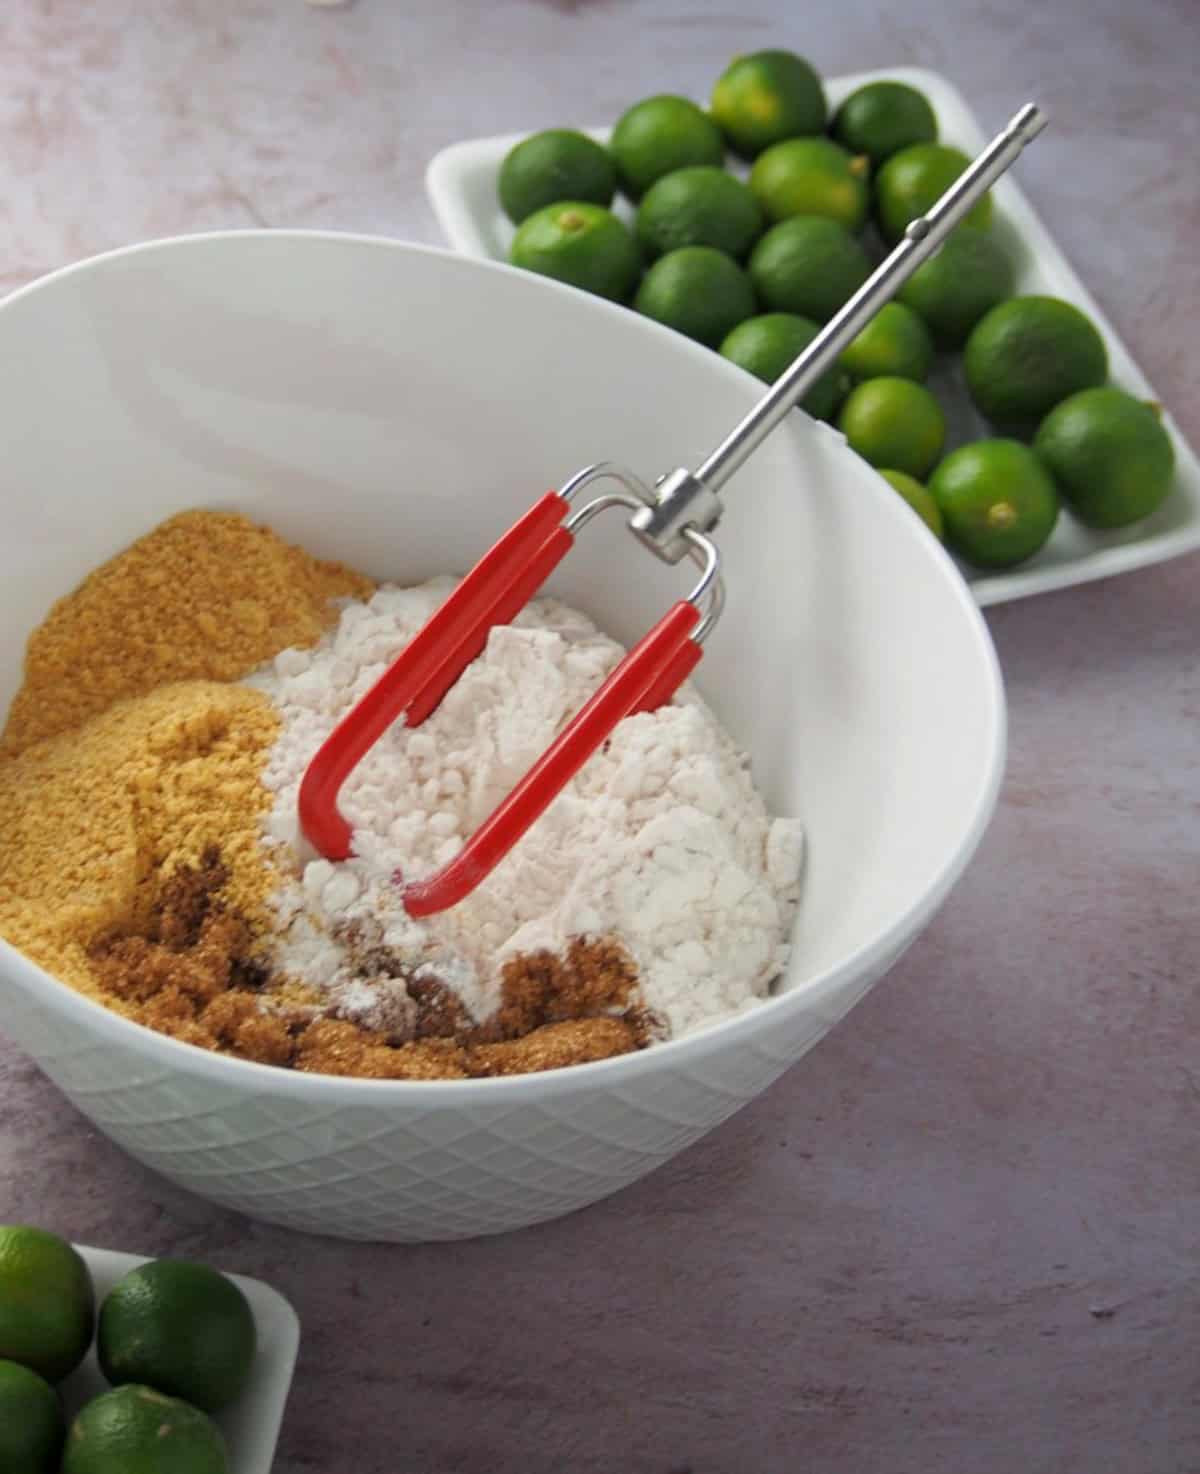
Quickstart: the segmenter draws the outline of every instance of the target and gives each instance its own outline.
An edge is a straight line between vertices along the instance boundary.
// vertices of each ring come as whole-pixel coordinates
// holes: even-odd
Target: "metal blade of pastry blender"
[[[915,270],[936,251],[952,231],[1046,125],[1048,119],[1036,104],[1025,105],[924,216],[911,222],[895,249],[792,363],[760,401],[693,472],[681,467],[661,479],[655,491],[656,503],[636,513],[629,524],[644,544],[667,562],[676,563],[691,550],[681,531],[688,526],[704,533],[715,528],[723,509],[717,493]]]

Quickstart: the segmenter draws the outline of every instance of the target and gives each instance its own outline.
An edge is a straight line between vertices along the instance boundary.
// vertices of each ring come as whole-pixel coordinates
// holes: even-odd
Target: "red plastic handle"
[[[352,830],[337,808],[338,795],[347,777],[384,733],[402,715],[409,725],[417,725],[431,714],[468,664],[482,651],[492,626],[512,620],[573,544],[573,536],[560,525],[569,505],[555,492],[547,493],[492,546],[382,675],[336,727],[314,755],[301,782],[297,803],[302,831],[319,853],[332,860],[344,860],[351,852]]]
[[[690,639],[681,648],[674,659],[657,681],[646,693],[635,709],[636,713],[651,712],[668,702],[698,664],[703,654],[703,647]]]
[[[429,878],[404,886],[404,905],[411,916],[424,917],[457,904],[487,876],[546,809],[625,716],[648,708],[649,697],[661,705],[700,658],[700,648],[690,638],[701,617],[692,603],[681,601],[631,650],[534,765],[448,864]]]
[[[463,629],[458,640],[447,646],[447,651],[435,671],[431,672],[406,709],[405,720],[408,726],[419,726],[437,709],[446,694],[466,668],[483,650],[493,626],[509,624],[534,595],[573,545],[574,536],[559,525],[530,557],[513,580],[480,615],[471,629]]]

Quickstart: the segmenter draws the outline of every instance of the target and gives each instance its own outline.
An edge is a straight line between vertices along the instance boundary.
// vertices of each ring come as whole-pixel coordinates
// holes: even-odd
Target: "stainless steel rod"
[[[905,281],[930,256],[1023,150],[1046,126],[1047,118],[1035,104],[1026,104],[925,215],[909,223],[903,240],[803,351],[757,405],[712,452],[695,473],[696,480],[715,493],[730,478]]]

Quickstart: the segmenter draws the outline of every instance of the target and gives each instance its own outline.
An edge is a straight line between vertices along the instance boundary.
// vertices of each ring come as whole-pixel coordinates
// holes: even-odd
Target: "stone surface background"
[[[35,1220],[97,1246],[206,1257],[276,1283],[301,1311],[305,1343],[276,1467],[376,1474],[786,1474],[1075,1474],[1194,1474],[1200,1467],[1197,1250],[1200,1246],[1200,673],[1200,559],[991,611],[1011,703],[1011,763],[998,816],[968,877],[902,964],[825,1044],[753,1106],[656,1176],[583,1215],[507,1239],[421,1248],[354,1246],[293,1236],[221,1213],[151,1177],[99,1138],[13,1048],[0,1042],[0,1219]],[[807,53],[826,74],[912,63],[946,73],[991,125],[1034,96],[1053,113],[1053,132],[1022,162],[1022,185],[1194,443],[1200,440],[1200,113],[1195,82],[1200,16],[1194,0],[1057,0],[1027,8],[980,0],[843,0],[835,6],[659,0],[362,0],[346,9],[314,9],[297,0],[10,0],[0,19],[0,291],[98,250],[153,236],[247,224],[344,228],[437,240],[421,181],[429,155],[457,137],[611,118],[638,96],[665,89],[703,95],[732,53],[780,44]]]

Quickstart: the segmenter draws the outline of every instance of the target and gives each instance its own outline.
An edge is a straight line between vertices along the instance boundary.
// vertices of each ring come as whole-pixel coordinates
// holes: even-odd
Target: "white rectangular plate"
[[[1166,502],[1152,518],[1127,530],[1090,532],[1064,513],[1049,543],[1035,557],[1007,574],[982,574],[963,567],[978,603],[986,605],[1125,572],[1200,548],[1200,463],[1168,412],[1163,417],[1173,437],[1177,457],[1176,484]],[[505,262],[514,231],[496,201],[496,178],[502,159],[523,133],[464,141],[446,148],[431,160],[425,182],[434,213],[452,248],[466,254]],[[1091,317],[1107,342],[1112,382],[1142,398],[1157,399],[1154,391],[1011,177],[1006,175],[993,190],[1000,215],[993,227],[1017,264],[1017,292],[1055,295],[1075,303]],[[938,115],[941,139],[974,156],[988,141],[957,89],[939,75],[922,69],[898,68],[832,79],[826,85],[831,107],[865,82],[888,78],[907,82],[924,92]],[[996,433],[976,414],[965,391],[958,363],[947,355],[931,375],[931,384],[947,412],[950,446]],[[628,202],[621,198],[615,208],[627,221],[633,215]],[[608,141],[609,128],[584,129],[599,141]],[[642,472],[650,477],[670,468],[645,466]],[[1013,112],[1027,98],[1013,95]],[[613,446],[610,454],[619,460],[621,448]]]
[[[292,1307],[278,1292],[258,1280],[230,1275],[246,1296],[255,1317],[258,1335],[258,1350],[249,1385],[237,1402],[214,1419],[228,1442],[231,1474],[270,1474],[277,1441],[295,1365],[299,1341],[299,1321]],[[131,1255],[75,1245],[91,1271],[95,1286],[97,1307],[120,1278],[148,1260]],[[61,1388],[68,1417],[73,1417],[86,1401],[110,1389],[97,1364],[94,1345],[84,1362]]]

